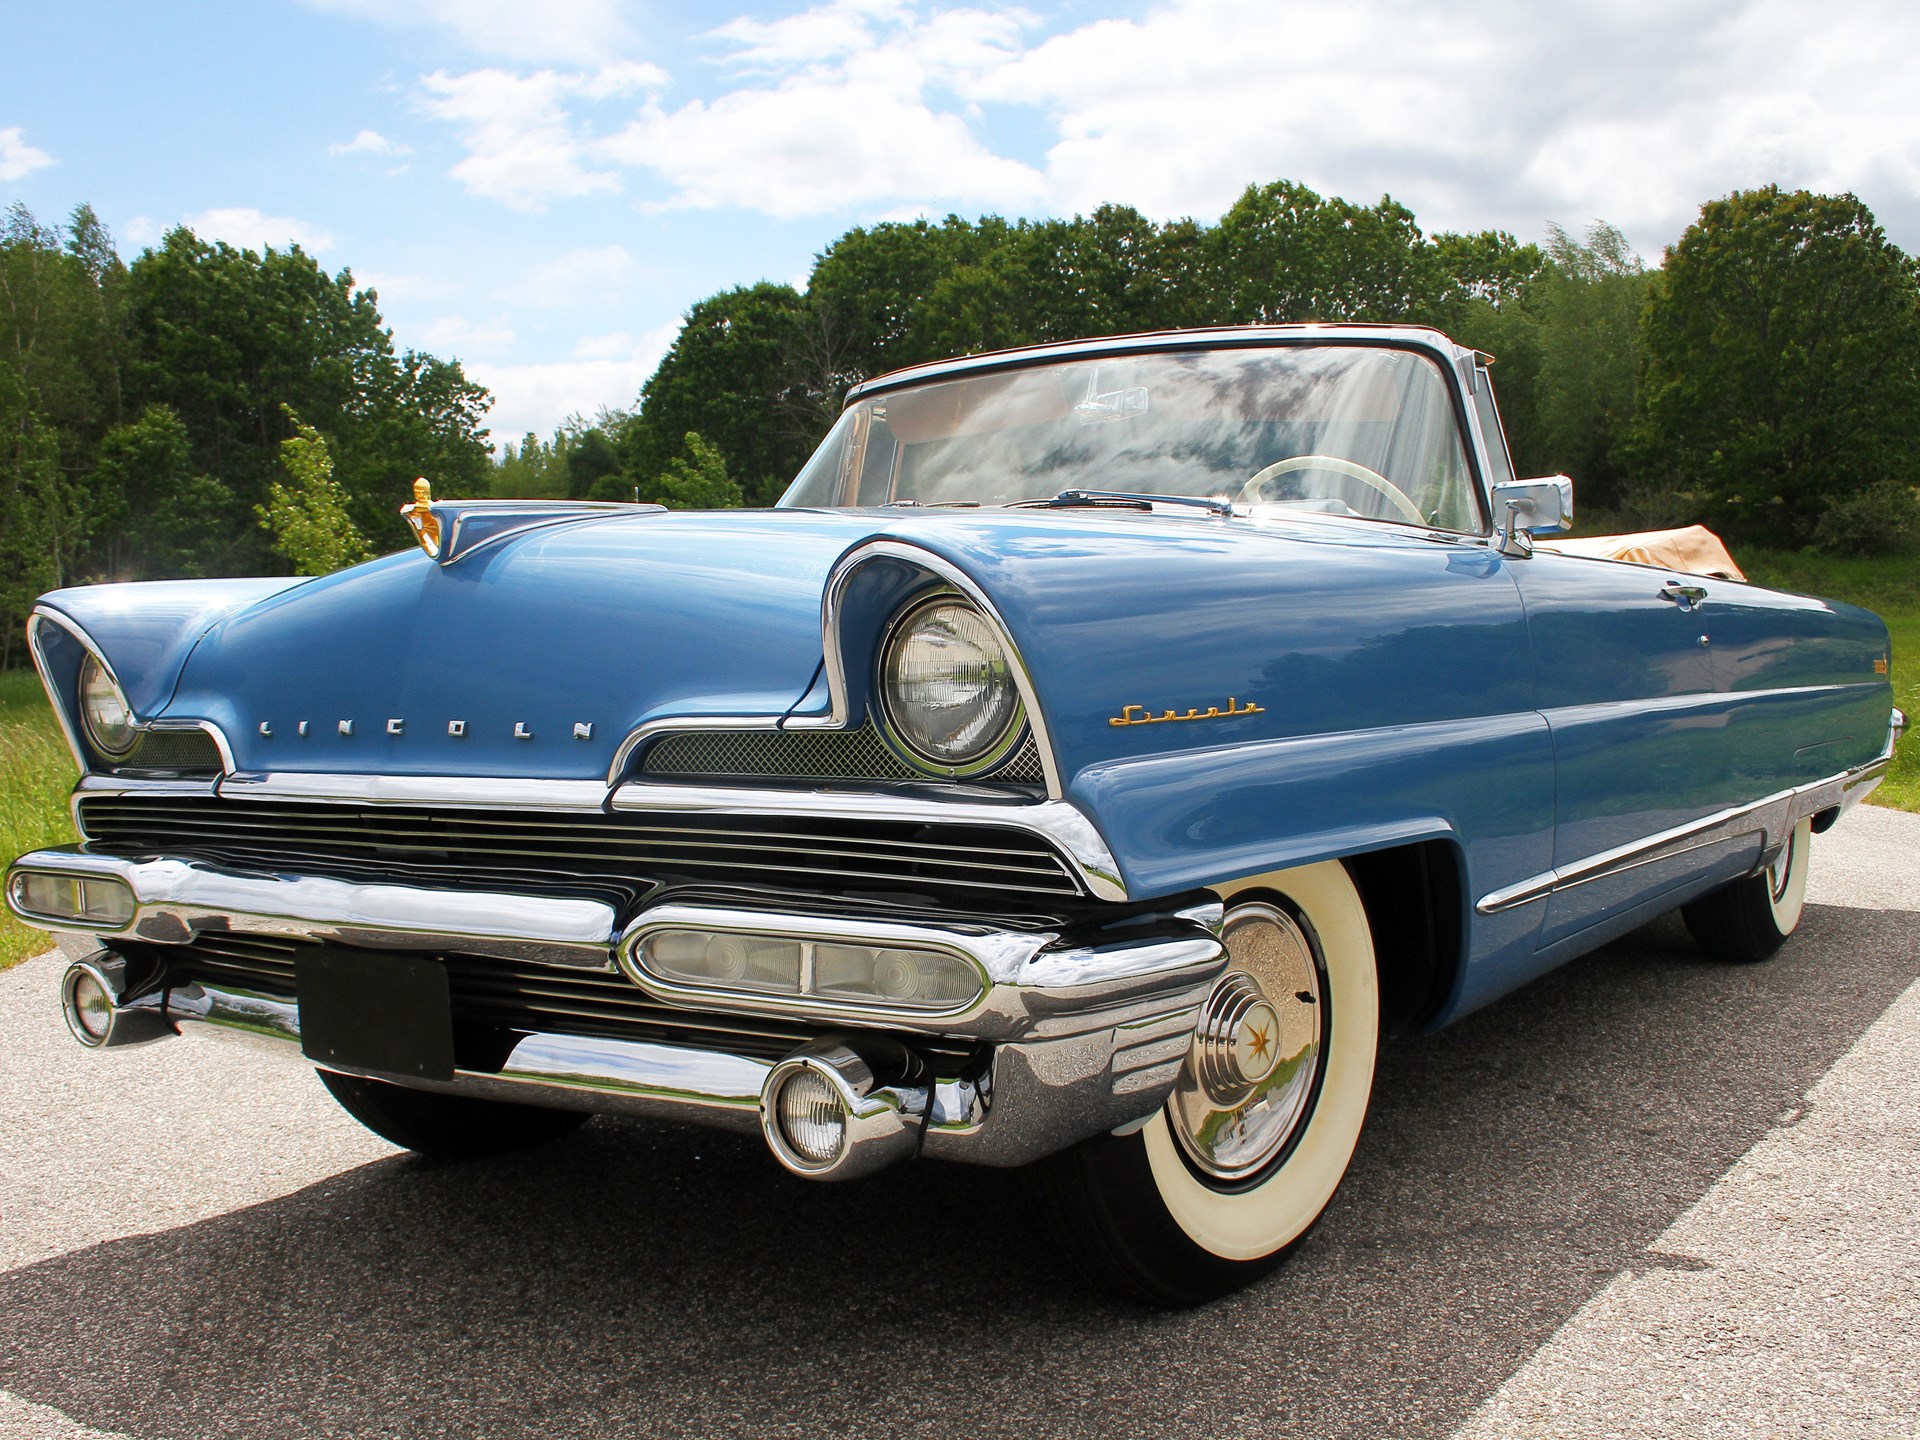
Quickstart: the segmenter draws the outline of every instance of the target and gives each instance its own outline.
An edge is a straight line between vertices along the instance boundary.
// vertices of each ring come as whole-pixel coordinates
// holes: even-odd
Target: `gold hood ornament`
[[[409,525],[422,549],[430,558],[439,559],[441,550],[441,528],[439,520],[432,512],[432,497],[430,483],[424,476],[413,481],[413,503],[400,507],[400,513]]]

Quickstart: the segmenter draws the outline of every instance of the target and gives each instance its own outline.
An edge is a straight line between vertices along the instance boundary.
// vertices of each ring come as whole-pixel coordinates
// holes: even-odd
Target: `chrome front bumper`
[[[984,1060],[947,1074],[936,1060],[915,1077],[880,1087],[917,1128],[919,1154],[993,1165],[1019,1165],[1153,1115],[1177,1079],[1200,1006],[1226,964],[1217,903],[1133,917],[1091,934],[1001,929],[979,924],[835,921],[818,915],[754,912],[751,922],[770,932],[881,937],[959,951],[978,963],[989,982],[981,999],[961,1014],[930,1017],[842,1006],[829,1013],[792,1011],[785,1017],[818,1027],[820,1037],[883,1033],[913,1051],[916,1038],[975,1041]],[[191,946],[200,935],[255,935],[380,949],[471,954],[619,975],[622,949],[662,911],[645,912],[624,931],[613,907],[602,902],[228,872],[199,862],[122,859],[62,848],[22,856],[9,871],[8,901],[23,920],[58,934],[71,959],[93,967],[113,998],[113,1028],[101,1044],[151,1039],[190,1027],[267,1044],[301,1060],[299,1009],[293,999],[198,977],[172,984],[164,973],[131,992],[112,954],[118,945]],[[710,1046],[562,1033],[522,1034],[498,1069],[459,1070],[445,1083],[360,1071],[427,1089],[592,1111],[646,1115],[748,1132],[759,1131],[769,1075],[786,1059]],[[134,914],[118,928],[90,928],[18,910],[11,880],[22,872],[119,881],[134,894]],[[668,913],[676,925],[739,928],[743,911],[675,904]],[[779,1002],[742,996],[736,1005],[698,1007],[750,1016],[778,1013]],[[636,991],[666,1005],[694,1006],[636,984]]]

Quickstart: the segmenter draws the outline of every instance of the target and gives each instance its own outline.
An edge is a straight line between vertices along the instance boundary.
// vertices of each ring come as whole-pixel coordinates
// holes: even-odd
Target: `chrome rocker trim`
[[[1851,807],[1877,786],[1889,770],[1894,747],[1906,718],[1895,709],[1885,750],[1876,760],[1829,778],[1778,792],[1748,804],[1730,808],[1556,868],[1482,896],[1475,908],[1482,915],[1498,914],[1589,883],[1744,836],[1758,834],[1763,839],[1757,869],[1772,863],[1800,820],[1827,810]]]

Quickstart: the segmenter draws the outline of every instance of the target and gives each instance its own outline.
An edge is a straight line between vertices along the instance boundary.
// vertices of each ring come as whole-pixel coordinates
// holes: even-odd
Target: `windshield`
[[[1004,505],[1043,500],[1072,489],[1202,497],[1261,506],[1378,518],[1460,531],[1479,531],[1480,514],[1450,393],[1438,362],[1422,353],[1379,346],[1267,346],[1080,359],[934,382],[873,396],[851,405],[779,503],[785,506]]]

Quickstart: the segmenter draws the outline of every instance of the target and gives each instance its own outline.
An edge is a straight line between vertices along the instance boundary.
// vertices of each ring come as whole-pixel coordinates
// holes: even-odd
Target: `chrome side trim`
[[[981,587],[961,569],[929,551],[901,540],[883,539],[864,543],[843,555],[828,576],[823,595],[821,615],[824,677],[829,691],[829,709],[822,715],[703,716],[652,720],[631,731],[617,747],[606,778],[609,786],[620,784],[635,751],[648,740],[664,733],[720,729],[846,729],[850,723],[845,658],[841,643],[841,617],[845,592],[856,570],[877,557],[897,559],[926,571],[970,600],[988,620],[1008,657],[1027,723],[1033,733],[1049,798],[1057,800],[1064,792],[1045,718],[1040,708],[1028,668],[1001,615]]]
[[[89,770],[90,760],[75,727],[76,720],[62,703],[43,649],[41,627],[49,621],[69,633],[98,661],[118,686],[118,680],[111,666],[88,635],[75,623],[49,607],[36,605],[30,614],[27,626],[28,647],[48,699],[77,766],[83,775]]]
[[[1798,820],[1836,805],[1849,806],[1863,798],[1885,775],[1891,764],[1892,738],[1884,754],[1870,763],[1812,783],[1779,791],[1747,804],[1729,808],[1556,868],[1483,896],[1474,907],[1483,916],[1501,913],[1573,888],[1756,832],[1763,836],[1762,861],[1768,860]]]
[[[636,781],[617,787],[608,800],[612,812],[656,811],[740,816],[769,815],[916,820],[928,824],[983,825],[1022,830],[1047,840],[1066,858],[1095,898],[1117,902],[1130,898],[1116,860],[1092,822],[1068,801],[1034,802],[932,799],[923,791],[910,794],[860,790],[802,789],[753,789],[744,787],[692,786]]]
[[[64,932],[87,931],[109,942],[118,939],[169,945],[191,944],[200,932],[229,932],[337,942],[373,948],[459,951],[572,968],[612,970],[610,948],[618,920],[613,906],[600,901],[562,897],[433,890],[401,885],[351,882],[312,876],[235,874],[202,863],[168,859],[131,860],[59,848],[25,854],[8,869],[8,877],[24,872],[111,878],[129,886],[135,898],[135,915],[123,926],[103,929],[64,919],[57,926]],[[22,915],[20,919],[46,929],[49,922]]]
[[[493,808],[598,812],[604,809],[608,788],[597,780],[574,780],[271,772],[227,775],[219,782],[216,792],[223,800],[300,800],[377,805],[426,805],[465,808]]]

